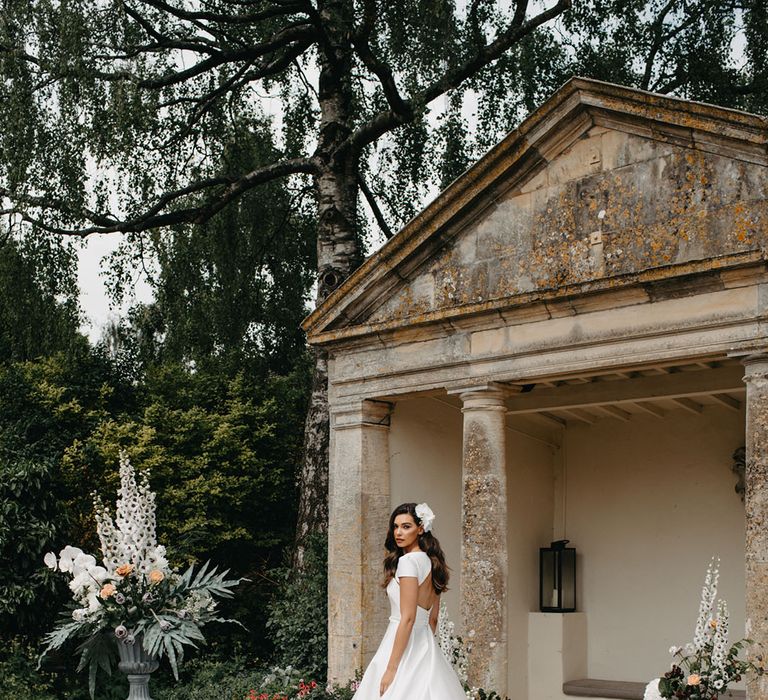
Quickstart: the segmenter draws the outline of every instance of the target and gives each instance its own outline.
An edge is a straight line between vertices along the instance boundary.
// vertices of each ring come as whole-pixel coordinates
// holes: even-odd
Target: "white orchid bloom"
[[[79,556],[83,554],[82,550],[76,547],[68,546],[61,550],[59,557],[59,567],[62,572],[72,573],[75,559]]]
[[[44,562],[47,567],[54,571],[58,569],[57,558],[54,552],[48,552],[44,558]]]
[[[93,613],[97,611],[101,608],[101,604],[97,592],[90,592],[85,601],[88,606],[88,612]]]
[[[102,586],[109,577],[109,573],[104,567],[100,566],[94,566],[86,572],[97,585]]]
[[[82,571],[70,581],[69,586],[70,590],[77,596],[80,596],[96,588],[97,584],[86,571]]]
[[[86,572],[96,566],[96,560],[92,555],[81,553],[73,560],[72,572],[73,576],[77,576],[82,573]]]

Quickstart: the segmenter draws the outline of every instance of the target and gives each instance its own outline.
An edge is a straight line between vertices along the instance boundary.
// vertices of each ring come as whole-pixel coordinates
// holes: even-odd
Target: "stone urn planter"
[[[127,643],[123,640],[118,640],[117,645],[120,660],[118,664],[119,670],[127,675],[129,683],[129,692],[127,700],[151,700],[149,689],[150,675],[159,667],[159,663],[155,658],[148,655],[144,650],[141,636],[138,636],[133,644]]]

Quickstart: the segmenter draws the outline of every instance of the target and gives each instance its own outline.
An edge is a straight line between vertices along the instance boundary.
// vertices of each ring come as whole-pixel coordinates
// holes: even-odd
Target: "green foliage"
[[[0,673],[3,679],[3,686],[0,695],[4,700],[62,700],[90,700],[87,685],[75,672],[75,666],[38,668],[38,649],[12,640],[0,652]],[[127,680],[123,673],[114,673],[100,690],[96,700],[125,700],[128,690]],[[162,674],[158,674],[160,684],[163,680]]]
[[[316,206],[307,185],[309,167],[293,171],[285,189],[251,175],[266,164],[312,156],[331,125],[345,132],[366,128],[360,166],[393,229],[412,215],[439,184],[445,184],[573,73],[761,112],[768,110],[768,26],[765,0],[586,0],[557,6],[557,17],[529,33],[516,29],[534,18],[542,4],[491,1],[407,0],[391,3],[328,2],[318,14],[293,3],[262,13],[228,0],[209,0],[202,15],[181,11],[177,3],[96,6],[83,0],[64,3],[7,0],[0,25],[0,153],[0,190],[40,231],[135,230],[115,260],[113,287],[118,296],[139,265],[159,262],[158,291],[165,360],[194,357],[248,336],[246,320],[268,324],[271,316],[285,324],[298,307],[282,314],[283,291],[294,301],[308,292],[300,278],[312,267],[313,239],[307,226]],[[357,193],[357,153],[338,183]],[[341,213],[323,201],[317,202],[321,223]],[[257,326],[250,329],[264,348],[272,345],[271,333]],[[328,176],[332,153],[313,162]],[[189,316],[184,306],[196,294],[199,316]],[[266,259],[267,242],[278,251],[279,265]],[[321,90],[314,77],[334,63]],[[279,102],[280,119],[271,120],[263,113]],[[255,186],[266,188],[258,198],[243,194]],[[147,234],[148,229],[165,229],[169,235]],[[262,108],[265,93],[275,101]],[[220,308],[233,310],[229,322]]]
[[[56,583],[41,563],[45,552],[58,546],[76,526],[79,517],[68,507],[69,493],[60,469],[62,455],[68,446],[86,436],[113,407],[115,385],[111,383],[108,367],[103,360],[86,352],[68,355],[60,354],[33,362],[0,364],[0,557],[14,565],[4,567],[0,582],[0,635],[22,632],[27,635],[35,635],[50,626],[55,609],[61,600],[63,586]]]
[[[231,661],[195,659],[186,664],[180,684],[166,684],[165,689],[157,690],[153,681],[152,695],[155,700],[244,700],[250,690],[258,686],[264,676],[264,668],[250,665],[244,657],[237,655]]]
[[[277,581],[277,595],[271,604],[267,625],[276,648],[274,658],[276,663],[304,669],[314,678],[326,677],[327,656],[327,538],[319,533],[309,537],[305,554],[305,566],[299,573],[286,566],[270,573]]]
[[[153,488],[158,491],[159,533],[169,545],[169,554],[178,565],[212,559],[252,581],[243,585],[243,595],[225,605],[222,616],[240,619],[251,631],[253,647],[266,654],[272,644],[263,634],[266,604],[275,586],[265,575],[292,537],[295,514],[294,475],[299,460],[308,371],[302,364],[288,377],[270,376],[265,380],[240,374],[231,379],[216,372],[191,373],[177,365],[152,368],[144,382],[132,387],[113,374],[107,360],[95,354],[50,357],[33,362],[0,365],[0,548],[4,560],[13,562],[0,579],[0,634],[5,638],[19,632],[33,637],[53,625],[54,611],[67,596],[66,586],[54,583],[41,561],[45,551],[60,549],[66,542],[79,542],[87,550],[97,551],[90,490],[113,494],[116,484],[113,473],[120,447],[127,446],[136,466],[152,468]],[[211,642],[247,635],[216,626]]]
[[[41,700],[55,700],[55,696],[52,674],[36,671],[33,655],[33,650],[16,642],[12,642],[0,652],[0,674],[3,679],[3,698],[10,700],[27,700],[32,697]]]
[[[303,365],[287,377],[269,376],[265,381],[239,373],[232,378],[215,371],[189,372],[177,365],[165,365],[149,369],[144,382],[136,388],[136,411],[103,419],[86,437],[71,444],[62,461],[62,473],[69,496],[68,506],[81,524],[76,541],[93,552],[97,549],[89,490],[93,488],[106,497],[117,489],[117,479],[114,469],[121,448],[125,448],[137,470],[150,469],[152,490],[157,493],[158,537],[167,546],[170,562],[180,566],[211,559],[236,578],[247,577],[237,598],[223,606],[223,616],[239,619],[251,632],[253,643],[264,654],[272,643],[263,636],[266,603],[272,594],[273,584],[264,574],[279,559],[284,547],[292,540],[295,518],[295,475],[300,457],[302,428],[308,373]],[[245,632],[232,629],[221,635],[244,638]]]
[[[483,689],[479,689],[476,696],[476,700],[509,700],[509,698],[505,696],[503,697],[494,691],[486,691]]]
[[[0,577],[0,619],[3,630],[34,630],[51,612],[51,607],[58,599],[55,583],[46,570],[40,567],[43,555],[51,547],[60,531],[59,521],[62,516],[61,505],[51,487],[55,482],[55,466],[49,461],[35,461],[11,449],[7,443],[7,436],[0,436],[0,559],[7,563]]]
[[[154,615],[155,622],[145,615],[135,628],[136,634],[144,634],[144,647],[148,654],[159,659],[167,657],[175,678],[179,677],[179,667],[184,657],[184,646],[196,647],[206,642],[200,627],[209,622],[235,622],[216,616],[207,603],[215,598],[233,598],[233,589],[242,582],[237,579],[226,579],[228,571],[220,572],[215,568],[210,569],[207,561],[193,577],[193,566],[189,567],[179,580],[166,579],[155,588],[161,608],[163,598],[177,601],[184,598],[202,600],[201,610],[182,619],[176,615],[160,613]]]
[[[162,667],[151,676],[150,687],[154,700],[248,700],[263,692],[288,698],[298,700],[301,681],[311,688],[311,681],[317,681],[314,689],[300,696],[302,700],[351,700],[354,693],[350,684],[344,687],[335,686],[329,691],[322,680],[297,669],[284,669],[271,667],[240,650],[224,658],[213,656],[189,660],[180,671],[180,680],[176,681]],[[61,700],[89,700],[87,686],[70,668],[60,669],[56,672],[36,669],[36,655],[33,649],[13,643],[0,652],[0,672],[3,678],[2,700]],[[96,700],[124,700],[127,693],[127,682],[123,673],[115,672],[97,692]]]
[[[314,208],[308,205],[305,191],[271,183],[256,191],[246,192],[237,204],[205,222],[190,227],[176,226],[163,233],[127,235],[114,257],[109,281],[113,299],[122,299],[134,269],[152,263],[149,280],[155,294],[152,304],[133,307],[127,320],[112,328],[107,337],[114,349],[130,355],[141,367],[167,363],[192,364],[199,370],[217,368],[231,377],[240,369],[263,377],[269,371],[288,374],[306,350],[300,323],[306,313],[316,265],[316,247],[314,239]],[[264,126],[256,131],[241,123],[228,139],[223,155],[225,170],[234,176],[279,157]]]
[[[76,290],[66,283],[66,270],[70,265],[69,258],[51,264],[58,273],[53,280],[41,278],[38,271],[44,266],[38,264],[42,252],[29,250],[29,244],[21,244],[12,238],[4,236],[0,225],[0,362],[21,361],[52,354],[58,351],[83,351],[87,346],[87,341],[78,331],[79,322]],[[56,295],[62,295],[62,303],[57,300]]]

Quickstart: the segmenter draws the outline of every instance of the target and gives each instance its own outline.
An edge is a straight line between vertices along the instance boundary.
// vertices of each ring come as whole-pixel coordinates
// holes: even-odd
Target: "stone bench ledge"
[[[614,698],[621,700],[642,700],[647,683],[594,679],[579,679],[563,683],[563,691],[565,695],[581,697]],[[731,690],[723,697],[731,697],[739,700],[743,700],[746,696],[744,690]]]

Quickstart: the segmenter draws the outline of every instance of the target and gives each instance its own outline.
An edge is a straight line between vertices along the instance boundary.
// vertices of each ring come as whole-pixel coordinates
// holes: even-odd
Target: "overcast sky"
[[[110,309],[106,287],[102,275],[102,259],[117,248],[122,234],[112,233],[113,234],[91,235],[86,238],[86,244],[79,254],[78,277],[80,292],[80,301],[88,321],[80,329],[94,342],[98,340],[103,326],[110,316],[124,313],[134,300],[147,301],[152,299],[151,289],[144,278],[140,277],[135,287],[135,299],[127,299],[123,307],[118,309]]]

